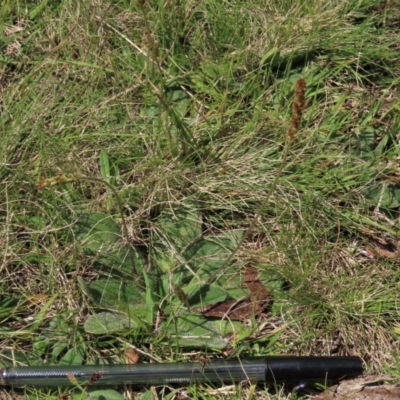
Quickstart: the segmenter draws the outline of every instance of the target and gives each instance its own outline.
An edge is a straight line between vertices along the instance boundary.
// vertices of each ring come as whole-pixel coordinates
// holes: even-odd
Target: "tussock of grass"
[[[145,2],[142,6],[126,1],[61,2],[41,7],[41,3],[11,0],[0,14],[3,35],[0,41],[0,127],[2,139],[0,149],[0,237],[2,262],[0,270],[1,361],[5,363],[58,362],[70,348],[79,348],[85,362],[120,351],[118,339],[85,334],[81,325],[94,310],[78,285],[78,276],[89,282],[99,277],[94,258],[84,254],[72,231],[78,210],[105,212],[120,220],[117,201],[102,183],[83,181],[38,192],[39,178],[74,172],[101,178],[100,151],[104,149],[112,165],[120,174],[112,181],[121,199],[133,243],[146,252],[150,244],[150,225],[162,209],[193,202],[201,211],[206,233],[234,228],[251,229],[234,258],[241,265],[248,261],[285,280],[287,289],[277,294],[273,318],[280,332],[271,338],[250,338],[239,344],[241,354],[272,354],[357,355],[363,357],[372,371],[398,371],[397,355],[398,331],[398,188],[398,52],[399,28],[398,1],[388,2],[383,12],[373,1],[308,2],[302,5],[287,1],[213,2]],[[308,82],[303,124],[284,158],[295,83],[300,77]],[[124,339],[146,347],[146,352],[159,351],[165,360],[176,358],[168,350],[133,333]],[[378,247],[393,255],[367,258],[359,252]],[[274,395],[258,388],[253,395],[258,398],[286,398],[282,391]],[[214,397],[201,389],[190,388],[193,398]],[[253,393],[246,387],[231,395],[238,398]],[[283,172],[272,191],[274,179],[284,164]],[[47,396],[32,391],[31,398]]]

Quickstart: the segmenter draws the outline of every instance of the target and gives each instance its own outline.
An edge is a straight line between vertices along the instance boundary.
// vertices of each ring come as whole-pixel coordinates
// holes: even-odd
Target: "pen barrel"
[[[4,385],[20,387],[25,386],[48,387],[68,387],[80,385],[119,385],[128,384],[137,385],[188,384],[204,382],[218,384],[239,382],[246,380],[255,381],[299,383],[317,381],[322,383],[347,378],[359,376],[362,372],[362,360],[357,357],[303,357],[278,356],[274,357],[258,357],[242,359],[222,360],[213,361],[208,363],[183,363],[110,365],[58,366],[19,367],[0,369],[0,385]]]
[[[307,357],[276,356],[267,358],[267,364],[266,381],[287,382],[320,382],[337,381],[346,378],[354,378],[363,374],[362,360],[358,357]]]
[[[26,386],[45,387],[67,387],[79,385],[121,385],[125,384],[142,385],[156,385],[177,383],[185,385],[204,382],[215,383],[239,382],[245,380],[264,381],[266,368],[265,358],[241,360],[214,361],[208,365],[199,363],[183,363],[111,365],[80,366],[26,367],[7,368],[0,371],[0,385],[20,387]]]

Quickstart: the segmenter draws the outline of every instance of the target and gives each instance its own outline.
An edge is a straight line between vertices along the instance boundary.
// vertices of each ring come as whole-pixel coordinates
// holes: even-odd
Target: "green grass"
[[[258,1],[148,1],[141,5],[129,0],[79,2],[64,0],[58,2],[6,0],[0,11],[1,34],[0,39],[0,218],[0,311],[1,365],[119,362],[130,345],[161,362],[190,360],[189,354],[221,355],[227,348],[240,355],[359,355],[365,360],[368,371],[399,373],[398,261],[400,192],[398,188],[399,74],[400,3],[394,0],[379,8],[377,1]],[[257,266],[261,280],[272,290],[274,302],[267,314],[234,325],[235,335],[223,345],[226,332],[216,331],[213,343],[180,338],[188,310],[172,287],[177,284],[193,302],[193,294],[208,280],[212,299],[241,298],[247,292],[240,279],[247,263]],[[287,138],[296,80],[305,78],[307,106],[300,129],[290,147]],[[275,394],[260,386],[240,385],[228,398],[290,398],[280,390]],[[73,179],[68,183],[38,190],[40,179],[77,172],[106,182]],[[91,325],[102,310],[124,314],[126,327]],[[57,398],[57,392],[18,389],[28,398]],[[194,398],[216,398],[206,388],[193,386],[187,392]],[[125,388],[125,394],[151,396],[150,389]],[[159,398],[168,398],[168,390],[157,388]],[[372,259],[362,255],[367,249],[377,252]],[[78,388],[74,397],[90,398]],[[127,254],[131,249],[135,267]]]

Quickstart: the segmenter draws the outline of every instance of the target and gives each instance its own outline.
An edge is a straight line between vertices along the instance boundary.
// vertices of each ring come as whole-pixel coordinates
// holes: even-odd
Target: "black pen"
[[[251,358],[209,361],[205,363],[193,362],[142,364],[90,365],[13,367],[0,369],[0,385],[21,387],[25,386],[46,387],[70,387],[78,385],[121,385],[125,384],[140,385],[159,385],[178,384],[185,385],[202,382],[220,384],[239,382],[248,380],[262,382],[300,384],[332,382],[347,378],[353,378],[363,374],[362,361],[359,357],[312,357],[272,356],[270,357],[255,357]]]

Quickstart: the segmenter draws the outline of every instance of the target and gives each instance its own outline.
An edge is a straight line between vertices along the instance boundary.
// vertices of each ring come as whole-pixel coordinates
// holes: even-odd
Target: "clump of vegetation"
[[[398,210],[400,203],[398,184],[398,42],[400,33],[399,2],[346,1],[329,3],[313,0],[303,4],[281,1],[220,2],[95,0],[90,2],[6,0],[0,11],[2,35],[0,42],[1,203],[0,336],[2,341],[0,362],[5,366],[21,365],[137,362],[137,358],[166,362],[225,355],[359,355],[372,371],[398,373],[396,344],[400,330],[398,319]],[[286,398],[282,390],[274,394],[262,387],[239,385],[229,397]],[[108,399],[134,395],[151,396],[151,388],[115,388],[107,392]],[[63,392],[81,398],[98,398],[103,392],[89,387]],[[16,392],[30,398],[56,398],[61,395],[27,388]],[[184,388],[195,398],[216,398],[205,387]],[[181,394],[179,389],[153,389],[162,398]]]

